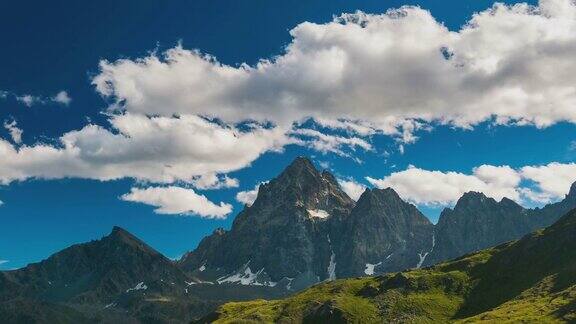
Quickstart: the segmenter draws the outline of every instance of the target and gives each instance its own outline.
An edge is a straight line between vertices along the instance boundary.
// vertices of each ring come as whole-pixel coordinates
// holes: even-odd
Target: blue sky
[[[0,225],[0,261],[0,269],[16,268],[41,259],[69,245],[102,237],[116,224],[124,227],[169,257],[177,257],[196,246],[201,238],[220,226],[228,228],[243,205],[236,198],[238,192],[251,190],[259,183],[275,176],[297,155],[310,156],[319,167],[327,167],[343,181],[362,186],[393,186],[407,199],[417,204],[435,222],[442,208],[452,205],[458,192],[477,188],[496,198],[510,194],[526,207],[537,206],[560,199],[576,176],[574,169],[574,119],[555,105],[556,101],[570,102],[571,96],[556,98],[549,80],[534,78],[525,82],[534,87],[551,86],[540,95],[549,101],[534,101],[535,110],[508,113],[507,109],[495,110],[493,118],[478,117],[474,114],[490,105],[484,97],[470,96],[471,107],[461,116],[458,105],[443,109],[439,116],[426,121],[426,111],[417,110],[410,116],[391,109],[390,116],[417,122],[415,131],[398,122],[399,134],[384,129],[382,121],[387,115],[385,104],[376,99],[367,103],[385,112],[371,119],[370,113],[351,115],[357,127],[369,125],[370,134],[331,127],[309,120],[292,129],[272,136],[271,130],[297,120],[292,115],[286,117],[273,98],[261,98],[258,90],[282,92],[292,79],[280,80],[273,74],[273,90],[255,81],[244,86],[247,107],[233,107],[233,113],[211,107],[218,122],[192,120],[188,122],[206,128],[205,143],[183,151],[201,155],[207,168],[184,155],[169,161],[182,162],[182,169],[166,178],[158,178],[154,163],[168,163],[160,157],[148,156],[145,165],[131,155],[147,154],[147,140],[158,146],[154,135],[140,133],[121,156],[98,156],[102,151],[113,152],[116,145],[92,139],[119,135],[118,122],[134,131],[136,114],[148,122],[162,120],[187,130],[190,124],[180,125],[174,115],[201,115],[202,111],[184,112],[178,96],[187,101],[196,98],[188,79],[167,74],[167,86],[154,84],[138,103],[122,82],[130,78],[149,79],[159,83],[165,80],[148,65],[129,76],[121,75],[138,60],[170,49],[193,50],[212,55],[222,64],[238,70],[241,62],[253,66],[260,60],[282,56],[296,37],[310,49],[320,42],[306,26],[291,36],[290,30],[308,20],[321,28],[343,13],[363,12],[377,16],[404,5],[419,5],[450,30],[457,33],[473,14],[492,7],[493,1],[474,1],[433,1],[174,1],[169,4],[159,1],[102,1],[90,5],[69,1],[26,1],[4,3],[0,9],[0,33],[4,50],[0,52],[0,89],[5,95],[0,100],[0,138],[15,151],[9,154],[0,147],[0,181]],[[233,165],[209,164],[218,159],[203,150],[212,143],[213,130],[223,124],[233,125],[238,133],[278,138],[272,144],[262,140],[262,148]],[[67,173],[78,161],[41,155],[39,145],[67,155],[61,135],[86,129],[87,125],[99,126],[75,141],[92,160],[89,168]],[[383,66],[383,73],[398,73],[394,80],[414,80],[413,100],[426,102],[428,93],[419,86],[426,83],[426,74]],[[148,192],[147,188],[181,188],[194,199],[205,196],[211,211],[180,201],[162,201],[162,192]],[[234,184],[208,189],[191,178],[209,174],[236,180]],[[98,62],[106,59],[111,72],[105,79],[115,92],[110,96],[92,83],[103,71]],[[252,119],[270,114],[272,121],[254,130],[237,116],[245,112]],[[202,103],[219,107],[227,105],[221,98],[238,94],[225,89]],[[448,56],[483,52],[472,44],[447,50]],[[339,119],[338,113],[311,104],[314,116]],[[294,90],[302,102],[312,102],[326,89],[311,91],[311,100],[305,90]],[[323,140],[318,134],[307,136],[297,129],[313,130],[330,137]],[[120,160],[128,167],[108,172],[108,167]],[[352,83],[363,85],[355,90],[371,92],[363,78]],[[217,79],[204,90],[216,89],[227,80]],[[263,102],[273,104],[262,111],[250,110]],[[40,162],[25,155],[27,149],[34,150]],[[54,98],[64,90],[71,101]],[[166,135],[177,144],[180,132]],[[9,129],[23,131],[19,141]],[[442,193],[419,190],[427,185]],[[230,146],[252,145],[248,137],[245,142]],[[562,0],[547,0],[548,4],[562,4]],[[418,136],[415,140],[405,137],[403,132]],[[155,208],[165,208],[165,214],[154,213]],[[497,122],[498,116],[516,120]],[[487,91],[480,81],[477,92]],[[363,104],[348,108],[361,111]],[[385,81],[376,76],[373,85]],[[508,68],[505,59],[498,69]],[[368,24],[375,24],[375,18],[367,18]],[[460,125],[454,116],[466,119]],[[537,58],[543,62],[557,57]],[[327,74],[330,87],[332,69]],[[527,28],[511,29],[510,34]],[[175,211],[192,208],[184,214]],[[441,80],[438,91],[445,91]],[[110,111],[111,104],[121,107]],[[353,59],[353,48],[348,57]]]

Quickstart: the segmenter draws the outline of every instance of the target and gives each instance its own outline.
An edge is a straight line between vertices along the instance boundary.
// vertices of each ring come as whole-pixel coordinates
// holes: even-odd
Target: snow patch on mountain
[[[423,253],[425,254],[419,253],[418,252],[419,260],[419,261],[416,266],[417,269],[421,268],[421,267],[425,260],[428,255],[433,252],[435,245],[435,236],[433,233],[432,238],[432,246],[430,250],[430,251]]]
[[[316,209],[318,210],[307,210],[310,217],[313,218],[325,219],[329,217],[330,215],[329,213],[324,210]]]
[[[250,260],[245,265],[241,267],[239,271],[231,275],[222,277],[216,280],[218,284],[229,283],[234,283],[244,285],[265,286],[274,287],[278,283],[267,280],[261,282],[258,280],[268,276],[263,268],[256,272],[253,272],[249,266]]]
[[[135,287],[127,289],[126,292],[141,290],[146,290],[148,287],[143,283],[145,282],[139,282]]]
[[[331,281],[336,279],[336,256],[332,248],[331,241],[329,235],[327,237],[330,248],[331,254],[330,258],[330,262],[327,269],[328,275],[328,281]]]
[[[374,275],[374,271],[375,267],[376,267],[382,264],[382,262],[379,262],[375,264],[366,263],[364,273],[367,275]]]
[[[417,269],[421,268],[422,265],[429,253],[430,252],[425,252],[424,254],[420,253],[418,253],[419,260],[416,266]]]

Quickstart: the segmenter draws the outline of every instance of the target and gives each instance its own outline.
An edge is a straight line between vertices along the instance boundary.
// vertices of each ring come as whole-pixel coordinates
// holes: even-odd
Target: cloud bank
[[[541,0],[538,6],[498,4],[476,15],[458,31],[450,31],[426,10],[408,6],[381,14],[347,13],[325,24],[301,23],[290,31],[292,39],[280,56],[261,60],[255,65],[225,65],[212,56],[178,46],[160,54],[154,53],[141,58],[99,62],[100,70],[92,81],[98,93],[111,101],[107,127],[90,124],[81,129],[65,133],[52,144],[41,143],[23,145],[14,124],[6,125],[14,143],[0,139],[0,184],[27,179],[54,179],[72,177],[105,180],[129,178],[151,183],[170,184],[181,182],[203,189],[238,186],[238,181],[227,177],[227,173],[245,168],[265,152],[279,151],[288,144],[306,145],[314,150],[348,156],[355,150],[374,151],[368,136],[379,134],[392,135],[401,145],[417,141],[418,132],[441,124],[470,129],[483,122],[505,125],[530,125],[545,127],[563,121],[576,123],[576,64],[576,5],[571,0]],[[553,175],[560,173],[572,174],[571,168],[559,164],[515,170],[508,167],[482,166],[468,174],[421,170],[412,168],[383,179],[370,179],[377,186],[395,185],[401,194],[419,203],[450,203],[464,190],[481,190],[495,197],[547,201],[566,191],[566,185]],[[46,98],[0,91],[0,98],[13,96],[27,106],[50,101],[67,106],[72,100],[65,90]],[[338,132],[329,133],[301,126],[312,117],[318,125]],[[523,179],[534,180],[540,191],[520,187]],[[354,183],[343,183],[352,197],[360,190]],[[434,189],[420,179],[429,179],[444,190]],[[177,211],[182,209],[158,205],[160,211]],[[417,182],[424,187],[415,190]]]
[[[199,188],[205,189],[212,186],[237,186],[237,181],[225,177],[219,182],[215,174],[228,173],[245,167],[265,152],[272,150],[280,150],[288,141],[282,131],[276,128],[270,129],[255,126],[248,130],[244,130],[211,122],[199,117],[187,115],[178,118],[168,117],[148,117],[140,115],[123,114],[111,117],[112,130],[108,130],[96,125],[89,125],[78,131],[74,131],[64,134],[59,140],[59,146],[40,144],[16,148],[5,140],[0,141],[0,184],[8,184],[13,181],[32,178],[41,179],[54,179],[72,177],[102,180],[113,180],[127,177],[155,183],[171,183],[180,181],[198,184]]]
[[[406,143],[415,140],[413,133],[424,125],[438,123],[468,128],[485,121],[501,124],[533,125],[545,127],[561,121],[576,122],[576,89],[576,66],[572,63],[576,52],[576,5],[570,0],[541,0],[538,7],[522,4],[510,6],[499,4],[477,14],[459,31],[450,31],[426,10],[407,6],[380,14],[345,14],[326,24],[303,22],[290,31],[292,39],[283,54],[271,59],[263,59],[256,65],[231,66],[220,63],[217,58],[178,46],[160,55],[154,54],[134,60],[101,61],[99,74],[92,80],[99,94],[115,99],[117,103],[114,108],[142,114],[189,114],[216,117],[233,124],[248,119],[286,125],[312,117],[334,127],[361,131],[365,134],[376,131],[395,136]]]
[[[481,192],[499,201],[505,197],[514,200],[519,203],[525,202],[532,203],[546,203],[563,198],[568,192],[572,183],[576,180],[576,163],[562,164],[554,162],[544,166],[526,166],[518,169],[514,169],[508,166],[499,166],[483,165],[473,169],[471,174],[455,172],[430,171],[411,166],[406,170],[393,173],[381,179],[365,178],[374,186],[380,188],[392,187],[405,199],[417,204],[428,205],[453,205],[465,192],[472,191]]]
[[[120,197],[125,201],[142,203],[158,207],[154,212],[160,214],[196,215],[205,218],[216,218],[221,219],[226,217],[232,210],[232,206],[223,202],[216,204],[208,200],[204,195],[199,195],[193,191],[195,190],[172,186],[167,187],[151,187],[143,189],[137,188],[132,188],[130,192]]]

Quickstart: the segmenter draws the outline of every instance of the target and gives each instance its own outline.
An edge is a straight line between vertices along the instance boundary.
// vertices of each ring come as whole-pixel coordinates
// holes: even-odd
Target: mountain
[[[426,255],[433,249],[434,241],[434,226],[414,205],[404,202],[394,190],[389,189],[368,189],[361,196],[345,223],[346,230],[340,241],[337,260],[339,265],[337,273],[339,278],[359,276],[385,272],[397,271],[420,266]]]
[[[564,215],[569,211],[576,207],[576,182],[571,185],[569,192],[562,201],[555,203],[549,204],[541,208],[537,208],[527,211],[529,219],[529,226],[533,229],[543,228],[551,225],[559,219],[559,215]]]
[[[393,189],[381,189],[366,190],[357,204],[344,193],[333,175],[326,171],[319,172],[309,159],[299,157],[280,176],[260,186],[257,198],[251,206],[247,206],[236,218],[229,232],[220,228],[200,243],[197,249],[185,255],[179,263],[182,267],[201,280],[286,287],[290,290],[296,291],[324,280],[370,274],[386,271],[396,271],[421,265],[434,244],[433,226],[426,217],[419,212],[415,206],[404,202]]]
[[[126,231],[115,226],[111,234],[100,240],[72,246],[50,257],[44,261],[30,265],[20,270],[3,272],[3,277],[17,288],[9,291],[22,297],[41,296],[44,300],[56,302],[88,302],[103,301],[113,302],[112,297],[133,287],[139,287],[158,286],[158,289],[167,289],[159,283],[161,279],[170,282],[184,283],[189,277],[171,261]]]
[[[469,253],[497,245],[511,240],[515,240],[532,231],[549,226],[555,222],[562,215],[576,207],[576,183],[571,186],[570,191],[563,200],[557,203],[547,205],[542,208],[526,209],[509,199],[504,197],[499,203],[479,192],[468,192],[460,198],[453,209],[444,209],[435,228],[435,248],[426,259],[424,263],[425,267]]]
[[[197,249],[185,255],[180,262],[181,266],[204,280],[216,280],[220,282],[236,282],[244,284],[258,284],[272,286],[279,284],[296,290],[328,278],[332,275],[329,269],[333,261],[331,239],[338,235],[340,230],[339,224],[349,215],[354,203],[340,188],[334,177],[328,172],[319,172],[307,158],[298,158],[279,175],[280,176],[260,186],[257,198],[251,206],[247,206],[235,219],[230,231],[218,230],[208,237],[201,241]]]
[[[415,323],[457,322],[462,323],[489,322],[576,322],[576,211],[571,211],[551,227],[531,233],[518,241],[505,244],[426,269],[417,269],[382,276],[340,280],[319,284],[284,300],[265,301],[261,300],[241,303],[226,304],[199,322],[224,323],[230,321],[310,323],[320,322],[343,323],[368,323],[372,322]]]
[[[73,322],[180,323],[192,321],[212,311],[225,302],[286,297],[310,286],[323,287],[347,292],[362,288],[365,284],[378,285],[390,275],[326,285],[320,283],[337,279],[376,275],[430,266],[457,257],[517,239],[530,232],[554,223],[564,213],[576,206],[576,184],[562,201],[535,209],[526,209],[506,198],[498,202],[479,193],[465,193],[453,208],[444,210],[437,225],[433,225],[415,206],[405,201],[392,189],[367,189],[356,202],[349,198],[330,172],[317,170],[309,159],[300,157],[295,160],[276,178],[260,186],[256,200],[239,213],[229,230],[219,228],[201,241],[197,248],[187,253],[177,262],[168,259],[125,230],[118,227],[102,239],[69,247],[40,262],[18,270],[0,272],[0,318],[3,323],[68,323]],[[325,313],[345,315],[333,304],[320,304],[310,321]],[[439,283],[460,286],[460,278],[441,275],[428,284],[436,288]],[[468,274],[465,268],[466,287],[476,287],[476,275],[485,266],[480,266]],[[466,296],[461,294],[446,296],[461,302]],[[494,252],[478,253],[470,262]],[[365,302],[353,298],[352,309]],[[446,269],[442,263],[433,269]],[[489,251],[500,251],[507,244]],[[412,270],[409,274],[429,273]],[[406,281],[403,277],[399,277],[393,280]]]
[[[217,289],[210,284],[200,283],[178,267],[176,263],[168,259],[122,228],[114,227],[111,233],[102,239],[72,246],[61,251],[38,263],[31,264],[19,270],[0,272],[0,318],[7,323],[20,323],[39,322],[44,323],[103,322],[185,322],[204,314],[226,300],[243,300],[253,298],[280,296],[272,291],[266,291],[256,287],[245,287],[241,290],[232,285],[219,285]]]
[[[527,221],[527,214],[525,209],[511,200],[504,198],[499,202],[478,192],[468,192],[459,199],[453,209],[445,209],[441,214],[435,230],[435,238],[436,244],[435,248],[426,260],[427,265],[454,258],[470,252],[476,251],[521,237],[532,230]]]
[[[433,225],[414,205],[404,202],[393,189],[366,189],[356,204],[342,191],[333,175],[326,171],[319,172],[309,160],[300,156],[276,178],[260,186],[256,201],[238,215],[229,231],[218,229],[200,243],[197,249],[186,254],[178,264],[198,280],[253,285],[276,286],[295,291],[324,280],[379,274],[430,265],[519,238],[534,230],[548,226],[569,210],[576,207],[576,186],[572,186],[569,194],[561,202],[534,209],[526,209],[506,197],[499,202],[478,192],[468,192],[461,197],[453,209],[444,209],[437,225]]]

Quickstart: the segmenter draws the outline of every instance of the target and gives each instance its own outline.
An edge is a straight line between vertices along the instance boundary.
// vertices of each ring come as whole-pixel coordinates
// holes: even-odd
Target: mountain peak
[[[393,188],[389,187],[388,188],[380,189],[376,188],[372,189],[367,188],[363,193],[359,199],[358,202],[365,199],[369,199],[373,198],[382,199],[386,201],[395,200],[402,200],[400,196],[398,194]]]
[[[119,226],[113,226],[111,234],[114,235],[122,235],[131,234],[128,231]]]
[[[469,192],[465,192],[460,199],[484,199],[488,198],[484,193],[475,191],[467,191]]]
[[[137,238],[126,230],[121,227],[117,226],[113,226],[111,233],[106,237],[127,240],[125,239],[134,240],[138,240]]]
[[[105,242],[111,246],[115,246],[118,244],[123,244],[139,250],[154,254],[159,256],[159,253],[137,237],[126,230],[118,226],[114,226],[110,234],[104,238],[100,241]]]
[[[319,173],[313,164],[311,160],[306,157],[300,156],[296,158],[295,158],[291,164],[283,171],[286,172],[295,173],[299,173],[305,170],[314,171],[315,173]]]
[[[401,198],[398,194],[393,188],[389,187],[382,189],[375,189],[375,193],[376,192],[382,196],[384,197],[396,199],[401,199]]]
[[[576,182],[573,182],[571,186],[568,195],[567,193],[567,197],[576,197]]]
[[[492,202],[497,203],[494,199],[487,197],[484,193],[480,192],[473,191],[469,191],[469,192],[464,193],[458,200],[455,206],[455,210],[456,209],[460,207],[474,205],[480,205],[485,204],[489,202]]]

